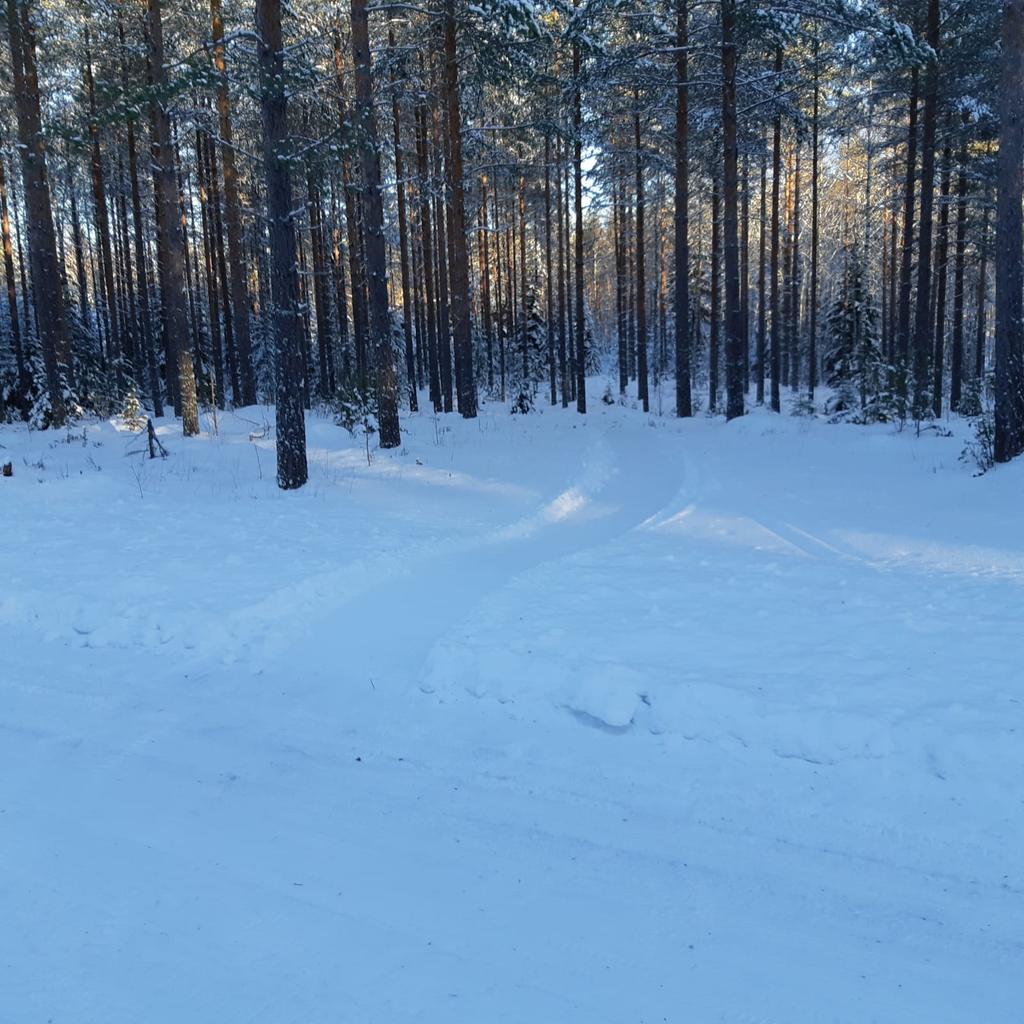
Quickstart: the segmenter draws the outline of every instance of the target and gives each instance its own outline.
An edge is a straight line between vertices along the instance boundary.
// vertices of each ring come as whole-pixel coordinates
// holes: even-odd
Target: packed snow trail
[[[409,417],[405,449],[373,458],[332,425],[311,421],[311,486],[295,496],[274,491],[271,442],[248,443],[244,417],[223,421],[221,438],[182,442],[170,432],[171,460],[137,466],[109,426],[81,445],[5,429],[0,440],[22,460],[0,494],[7,526],[0,632],[8,667],[0,691],[0,1021],[138,1022],[706,1022],[1015,1022],[1024,990],[1021,767],[1024,553],[1013,515],[1024,480],[1017,466],[977,481],[956,462],[957,443],[754,415],[737,424],[672,422],[600,405],[587,420],[556,410],[523,419],[486,409],[478,424]]]

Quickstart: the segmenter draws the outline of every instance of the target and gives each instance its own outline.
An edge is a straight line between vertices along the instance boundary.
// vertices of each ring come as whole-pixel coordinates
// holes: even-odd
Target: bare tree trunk
[[[582,189],[582,129],[581,78],[582,66],[580,46],[575,39],[572,46],[573,78],[573,124],[575,208],[575,328],[575,339],[577,386],[577,411],[582,414],[586,413],[586,371],[584,289],[584,235]],[[574,9],[578,3],[574,0]]]
[[[354,143],[351,121],[346,102],[344,75],[344,61],[340,32],[335,31],[333,41],[333,52],[337,95],[336,99],[342,139],[345,145],[341,163],[350,274],[353,338],[356,362],[357,386],[364,395],[368,387],[368,325],[366,276],[359,201],[349,153]]]
[[[767,213],[767,151],[761,155],[760,178],[759,213],[758,313],[758,326],[756,356],[756,400],[759,406],[764,404],[765,377],[767,309],[766,272]]]
[[[986,367],[985,353],[987,329],[987,312],[986,308],[987,288],[989,233],[988,222],[991,197],[988,189],[986,189],[983,204],[982,224],[979,235],[978,246],[980,255],[976,294],[976,312],[975,367],[974,377],[980,388],[983,384]]]
[[[167,112],[158,98],[165,88],[161,0],[148,0],[148,37],[150,72],[155,92],[151,107],[151,115],[154,127],[154,181],[160,226],[161,265],[163,269],[162,293],[167,332],[173,344],[177,362],[177,379],[184,436],[193,436],[199,433],[199,421],[191,335],[187,317],[185,286],[185,245],[183,236],[169,120]]]
[[[675,193],[674,227],[675,231],[675,348],[676,416],[687,417],[692,415],[690,310],[689,305],[690,272],[689,233],[689,201],[688,48],[689,44],[687,0],[676,0],[676,56]]]
[[[561,390],[561,406],[567,409],[569,400],[570,384],[567,351],[567,296],[566,271],[567,237],[565,208],[563,201],[564,191],[562,185],[562,164],[563,144],[560,137],[557,143],[556,175],[557,230],[558,234],[557,272],[559,301],[558,306],[558,348],[559,374]]]
[[[452,286],[451,303],[457,368],[459,411],[464,418],[474,418],[477,414],[477,400],[473,358],[471,312],[469,288],[469,264],[467,248],[461,126],[461,110],[457,48],[455,5],[454,0],[445,0],[445,78],[448,120],[448,171],[451,190],[451,210],[452,223],[451,240],[453,259],[451,268]]]
[[[721,287],[721,190],[717,167],[713,172],[711,205],[712,221],[710,290],[710,305],[708,401],[708,412],[718,411],[718,393],[720,361]]]
[[[938,86],[938,67],[936,58],[927,69],[922,138],[918,263],[917,287],[914,332],[914,417],[919,420],[928,414],[929,364],[932,346],[931,319],[929,315],[931,302],[935,148],[937,120]],[[940,19],[940,0],[928,0],[928,41],[937,55],[939,51]]]
[[[945,357],[946,305],[948,279],[949,219],[949,201],[952,171],[952,144],[950,140],[951,118],[947,115],[946,122],[947,139],[943,152],[943,169],[940,188],[939,229],[936,247],[936,289],[933,344],[932,411],[936,417],[941,416]]]
[[[2,231],[3,258],[12,343],[15,356],[19,390],[24,393],[29,385],[29,378],[18,315],[18,305],[8,202],[8,195],[5,171],[2,160],[0,160],[0,224]]]
[[[31,24],[28,0],[7,0],[8,28],[14,84],[15,102],[28,232],[29,255],[35,298],[34,309],[50,402],[50,420],[53,425],[61,425],[66,417],[62,376],[70,382],[72,374],[70,340],[65,314],[64,297],[58,262],[47,167],[45,139],[41,123],[39,86],[36,68],[34,31]]]
[[[808,398],[813,405],[818,375],[817,332],[819,270],[819,205],[819,114],[820,98],[819,75],[819,42],[816,34],[814,42],[814,85],[812,107],[812,144],[811,251],[808,349]]]
[[[352,40],[357,120],[361,153],[364,243],[367,275],[371,340],[375,364],[377,409],[380,446],[385,449],[399,446],[401,442],[397,395],[397,382],[391,340],[387,272],[383,227],[383,209],[380,182],[380,164],[376,120],[373,107],[371,58],[366,0],[351,0]]]
[[[908,137],[904,194],[903,227],[899,277],[899,296],[897,330],[897,357],[902,367],[906,368],[909,357],[911,311],[912,266],[917,135],[917,118],[919,74],[916,68],[912,71],[912,81],[909,105]],[[904,377],[900,387],[901,393],[906,396],[906,381]]]
[[[546,132],[544,152],[544,203],[545,257],[546,325],[550,394],[550,403],[553,407],[558,402],[557,385],[557,374],[554,337],[554,306],[552,260],[551,174],[551,151],[550,136]]]
[[[634,85],[634,142],[636,209],[636,287],[638,395],[644,412],[649,412],[649,394],[645,262],[645,200],[638,91]]]
[[[488,218],[488,178],[485,173],[481,178],[481,191],[479,245],[482,314],[487,360],[487,387],[493,390],[494,380],[493,347],[493,324],[491,298],[490,244]]]
[[[1021,109],[1021,98],[1024,94],[1024,0],[1003,0],[1002,49],[1002,67],[1000,87],[1000,133],[998,159],[998,180],[996,258],[995,411],[995,458],[997,462],[1006,462],[1024,451],[1024,285],[1022,203],[1024,188],[1024,113]]]
[[[420,227],[422,244],[428,367],[430,397],[435,413],[443,410],[439,371],[437,328],[437,316],[434,287],[435,273],[434,267],[431,222],[430,174],[428,162],[426,121],[427,115],[425,103],[418,100],[416,110],[416,138],[417,166],[419,178]]]
[[[259,37],[259,63],[267,212],[271,247],[271,280],[277,364],[276,415],[277,477],[281,489],[294,489],[302,486],[308,479],[303,398],[303,370],[301,318],[290,164],[292,155],[288,150],[287,92],[285,85],[280,0],[257,0],[256,14]]]
[[[256,399],[255,375],[253,371],[248,296],[245,281],[246,260],[243,252],[241,210],[233,140],[233,130],[226,68],[221,0],[210,0],[214,62],[218,77],[217,100],[224,199],[224,216],[227,238],[232,330],[238,365],[238,375],[241,393],[235,392],[235,401],[245,405],[255,404]]]
[[[968,117],[965,113],[960,149],[958,157],[957,202],[957,215],[955,245],[955,260],[952,321],[952,339],[950,393],[950,407],[955,413],[959,410],[962,394],[964,352],[963,348],[964,330],[964,280],[967,220],[967,181],[968,147],[966,124]]]
[[[111,245],[110,223],[105,189],[103,163],[100,145],[99,130],[88,25],[84,29],[85,59],[85,81],[89,107],[90,164],[97,232],[100,249],[100,269],[107,298],[107,320],[110,332],[110,347],[109,358],[113,364],[118,388],[124,384],[121,362],[123,355],[123,345],[115,298],[114,267]]]
[[[725,301],[726,419],[732,419],[744,415],[744,352],[742,294],[738,229],[738,182],[736,104],[736,77],[737,55],[735,40],[736,0],[723,0],[721,8],[723,143],[723,240]]]
[[[414,412],[418,410],[415,358],[412,327],[412,285],[410,269],[408,227],[407,222],[405,171],[401,131],[401,109],[398,89],[392,71],[392,109],[394,144],[394,154],[399,232],[400,266],[403,314],[403,325],[410,408]],[[392,31],[389,35],[389,47],[394,48],[394,36]]]
[[[434,189],[433,210],[436,244],[435,249],[437,282],[438,366],[444,412],[452,412],[454,408],[454,399],[452,387],[452,339],[449,297],[448,235],[444,187],[438,188],[445,180],[440,114],[435,107],[432,111],[432,164]]]
[[[788,386],[795,392],[799,386],[799,371],[800,367],[799,346],[800,303],[802,271],[800,248],[801,204],[801,143],[798,137],[794,144],[792,228],[791,235],[790,266],[790,283],[788,338]]]
[[[779,293],[780,233],[781,129],[781,112],[777,112],[773,124],[773,178],[772,189],[770,298],[771,312],[771,384],[770,399],[772,411],[781,412],[781,399],[779,378],[781,333]],[[781,91],[781,77],[783,62],[783,52],[781,47],[776,48],[774,68],[776,79],[776,92]]]

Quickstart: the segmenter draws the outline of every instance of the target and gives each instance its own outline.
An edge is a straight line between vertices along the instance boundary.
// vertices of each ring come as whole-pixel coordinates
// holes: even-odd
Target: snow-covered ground
[[[273,411],[244,409],[188,442],[165,421],[166,462],[127,454],[138,442],[106,423],[69,435],[0,427],[0,462],[14,461],[14,477],[0,480],[0,1017],[3,1024],[647,1024],[1012,1023],[1024,1018],[1024,464],[976,478],[958,460],[961,440],[755,414],[728,425],[705,417],[682,423],[596,402],[587,418],[559,409],[519,418],[487,405],[478,421],[405,415],[405,447],[379,453],[324,419],[310,418],[310,485],[288,495],[275,488],[273,438],[250,440]]]

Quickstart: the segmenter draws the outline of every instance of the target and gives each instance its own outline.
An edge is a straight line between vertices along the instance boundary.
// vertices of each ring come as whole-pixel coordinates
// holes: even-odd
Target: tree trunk
[[[742,294],[738,229],[738,177],[737,154],[736,90],[737,51],[735,41],[736,0],[723,0],[721,12],[723,143],[723,244],[725,287],[726,420],[742,416],[744,412],[744,352]]]
[[[819,269],[819,114],[820,98],[819,75],[819,42],[816,34],[814,42],[814,83],[812,107],[812,116],[811,231],[811,253],[808,342],[808,397],[813,406],[817,381],[817,329]]]
[[[1002,63],[1000,89],[1000,136],[999,140],[996,257],[995,414],[995,458],[997,462],[1006,462],[1024,451],[1024,266],[1021,261],[1024,235],[1022,228],[1022,194],[1024,190],[1024,114],[1021,109],[1021,99],[1024,94],[1024,0],[1003,0]]]
[[[636,290],[638,395],[644,412],[649,412],[649,394],[645,262],[645,199],[638,92],[634,86],[634,136],[636,215]]]
[[[163,270],[162,295],[167,332],[172,343],[177,363],[177,383],[184,436],[193,436],[199,433],[198,405],[193,360],[192,336],[188,325],[185,286],[185,265],[186,257],[180,212],[169,117],[158,97],[165,91],[161,0],[148,0],[148,35],[150,74],[156,92],[150,108],[154,128],[153,151],[153,169],[160,230],[161,265]]]
[[[756,356],[756,400],[759,405],[764,405],[767,313],[766,264],[767,220],[767,151],[761,155],[760,178],[759,213],[758,297],[758,326]]]
[[[951,118],[947,116],[946,123],[947,140],[943,152],[943,169],[940,188],[939,229],[936,247],[936,288],[933,345],[932,408],[934,416],[939,417],[942,413],[942,404],[945,355],[946,305],[948,279],[949,219],[949,203],[952,169],[952,146],[949,136],[951,129]]]
[[[952,341],[950,387],[950,409],[955,412],[959,410],[962,394],[963,367],[964,355],[963,347],[964,331],[964,281],[967,217],[967,201],[968,134],[965,128],[969,117],[964,114],[964,125],[958,159],[959,166],[957,184],[957,215],[955,245],[955,260],[952,321]]]
[[[391,340],[386,257],[383,227],[383,213],[377,128],[373,104],[371,58],[366,0],[351,0],[352,41],[357,119],[361,154],[364,244],[368,288],[370,335],[375,364],[377,410],[380,446],[385,449],[397,447],[401,442],[397,395],[397,382]]]
[[[899,277],[899,297],[897,331],[897,357],[902,367],[906,368],[909,356],[911,317],[912,268],[917,132],[917,118],[919,74],[916,68],[912,71],[912,80],[909,104],[908,136],[904,193],[903,227]],[[900,386],[901,393],[905,396],[907,384],[904,376]]]
[[[89,32],[87,24],[84,30],[85,60],[85,80],[89,109],[90,165],[97,233],[99,243],[100,269],[107,299],[107,322],[109,327],[110,347],[108,357],[113,365],[118,389],[124,384],[122,363],[123,345],[115,297],[114,271],[109,216],[105,187],[93,74]]]
[[[361,393],[365,395],[368,388],[368,325],[366,276],[358,192],[355,185],[350,152],[356,142],[346,102],[344,75],[344,61],[340,33],[335,31],[333,41],[333,51],[340,132],[344,147],[341,163],[350,274],[353,338],[356,365],[357,385]]]
[[[718,411],[718,397],[720,354],[721,294],[721,189],[717,168],[713,173],[711,204],[712,223],[710,289],[710,306],[708,400],[708,411],[713,413]]]
[[[48,177],[45,139],[41,125],[39,84],[36,68],[34,31],[31,24],[28,0],[7,0],[8,28],[14,84],[15,103],[28,233],[29,256],[35,297],[34,309],[50,402],[50,420],[53,425],[61,425],[66,417],[62,377],[71,382],[71,352],[57,252]],[[23,287],[26,302],[29,296]]]
[[[676,58],[675,201],[674,225],[675,233],[675,346],[676,416],[687,417],[692,415],[690,317],[689,298],[690,274],[688,209],[689,205],[688,56],[688,11],[687,0],[676,0]]]
[[[567,294],[566,271],[567,239],[566,214],[563,198],[567,199],[562,186],[563,177],[562,170],[563,143],[560,136],[556,146],[556,190],[558,249],[557,255],[558,307],[558,356],[562,408],[568,408],[570,385],[567,350]]]
[[[779,378],[781,333],[779,291],[780,233],[781,128],[781,112],[777,112],[773,122],[773,176],[772,191],[770,297],[771,313],[771,383],[770,400],[772,411],[781,412],[781,399]],[[776,92],[781,92],[781,77],[783,62],[783,48],[777,47],[775,55]]]
[[[574,155],[573,159],[575,198],[575,313],[576,391],[577,411],[582,414],[586,413],[586,368],[584,294],[584,233],[582,191],[582,128],[581,79],[582,63],[579,42],[574,40],[572,47],[573,77],[573,135]],[[578,3],[574,0],[574,9]]]
[[[987,288],[989,233],[988,222],[991,197],[989,192],[986,188],[983,204],[982,222],[978,244],[980,255],[976,294],[976,314],[975,369],[974,376],[979,388],[983,386],[986,367],[985,353],[987,329],[987,312],[986,308]]]
[[[467,248],[461,126],[461,109],[456,30],[455,0],[445,0],[445,80],[447,104],[448,150],[448,173],[451,190],[450,210],[452,219],[451,242],[453,258],[450,270],[452,283],[451,305],[457,372],[459,411],[464,418],[475,418],[477,414],[477,400],[474,370],[469,282],[469,264]]]
[[[928,414],[929,365],[932,345],[930,309],[931,301],[935,150],[937,119],[938,87],[938,62],[936,58],[927,69],[922,138],[918,262],[917,287],[914,332],[914,419],[921,419]],[[935,53],[939,53],[940,17],[940,0],[928,0],[928,41]]]
[[[231,301],[231,318],[234,346],[237,356],[239,382],[241,393],[235,393],[235,401],[245,405],[256,404],[255,378],[253,368],[248,296],[245,281],[246,262],[243,250],[241,210],[233,137],[233,131],[223,38],[223,21],[221,11],[221,0],[210,0],[214,62],[218,76],[217,99],[224,201],[224,218],[226,230],[228,254],[227,264]]]
[[[300,306],[290,165],[292,155],[288,150],[287,94],[285,85],[280,0],[257,0],[257,27],[259,35],[259,64],[265,176],[267,189],[266,208],[271,247],[271,275],[277,368],[276,413],[277,479],[282,490],[301,487],[308,479],[303,401],[303,368]]]
[[[392,108],[394,143],[394,158],[396,182],[403,317],[403,325],[410,408],[413,412],[418,411],[415,358],[412,328],[412,308],[411,304],[412,286],[410,270],[408,228],[407,223],[405,172],[401,132],[401,112],[398,87],[392,71]],[[392,32],[389,37],[389,46],[394,49],[394,36]]]
[[[416,113],[416,146],[419,181],[418,188],[420,208],[420,226],[423,261],[428,370],[430,398],[435,412],[441,412],[443,408],[440,384],[437,333],[437,316],[434,286],[435,276],[431,224],[430,176],[427,151],[426,106],[422,100],[417,102]]]
[[[12,344],[15,356],[19,392],[25,393],[30,385],[29,377],[18,316],[18,305],[8,202],[8,195],[5,171],[2,160],[0,160],[0,227],[2,227],[2,242],[5,277]],[[72,202],[75,197],[72,191]]]
[[[546,328],[549,372],[550,403],[553,407],[558,402],[556,362],[554,338],[554,307],[552,261],[551,176],[550,172],[551,156],[550,136],[545,133],[544,162],[544,205],[546,306]]]

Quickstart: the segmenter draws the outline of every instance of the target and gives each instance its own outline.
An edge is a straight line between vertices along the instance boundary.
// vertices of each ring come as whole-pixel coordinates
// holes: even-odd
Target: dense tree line
[[[822,408],[836,418],[927,422],[950,411],[977,416],[994,396],[994,457],[1002,462],[1024,450],[1024,334],[1021,265],[1023,0],[729,1],[701,4],[680,0],[330,2],[263,0],[5,0],[6,51],[0,70],[11,113],[0,127],[0,210],[7,302],[0,317],[0,416],[56,425],[85,408],[106,415],[140,399],[158,416],[170,405],[187,435],[200,431],[200,409],[275,402],[280,486],[305,482],[304,410],[318,403],[374,417],[382,447],[399,445],[401,407],[476,415],[482,397],[529,411],[540,401],[587,410],[587,374],[614,369],[621,399],[687,416],[704,409],[734,417],[762,401],[778,412]]]

